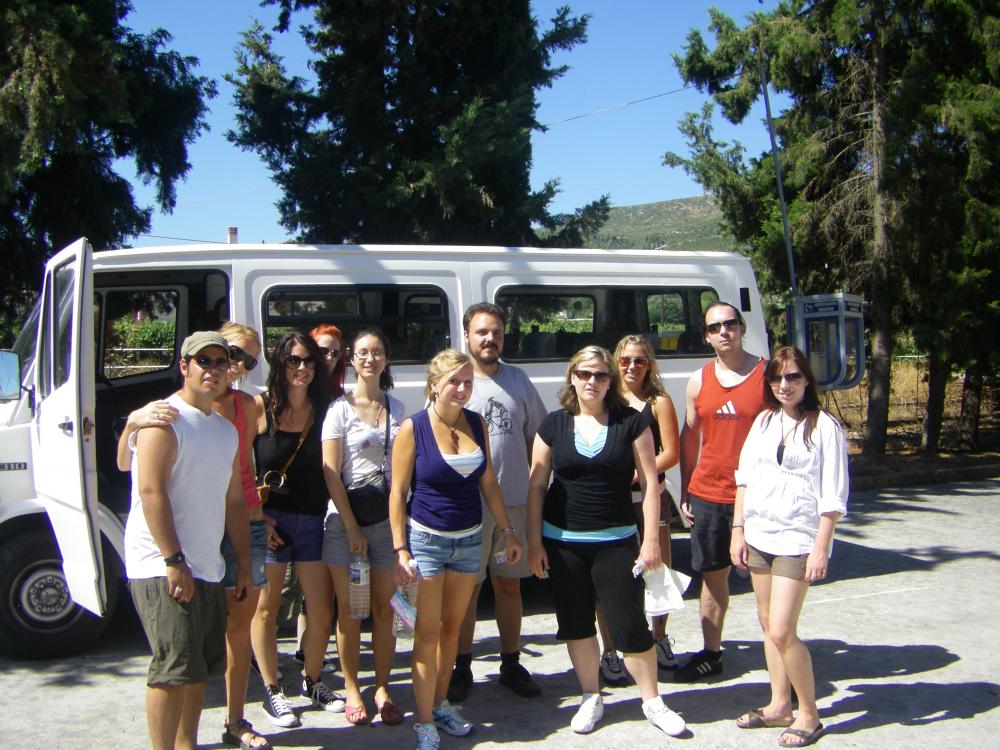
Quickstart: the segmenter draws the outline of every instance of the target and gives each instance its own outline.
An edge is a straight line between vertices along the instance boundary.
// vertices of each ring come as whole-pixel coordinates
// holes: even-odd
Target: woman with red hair
[[[334,401],[344,394],[344,386],[346,371],[346,359],[343,355],[343,334],[336,325],[325,323],[317,326],[310,331],[309,335],[319,347],[328,374],[330,395]]]

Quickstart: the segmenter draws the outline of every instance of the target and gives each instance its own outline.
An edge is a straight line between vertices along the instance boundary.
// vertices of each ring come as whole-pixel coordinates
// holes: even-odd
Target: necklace
[[[779,414],[779,426],[783,434],[782,439],[777,449],[776,459],[778,464],[782,466],[786,441],[788,440],[789,436],[793,434],[798,425],[800,420],[796,420],[790,429],[785,432],[784,425],[784,409]]]
[[[459,444],[459,435],[456,429],[458,423],[462,417],[462,412],[460,411],[454,422],[450,425],[445,421],[437,411],[435,404],[432,404],[432,409],[439,420],[439,421],[449,429],[450,433],[449,435],[455,452],[457,455]]]

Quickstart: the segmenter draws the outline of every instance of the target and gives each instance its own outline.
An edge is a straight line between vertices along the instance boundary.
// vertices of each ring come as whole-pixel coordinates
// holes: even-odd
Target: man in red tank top
[[[680,436],[682,485],[681,490],[681,511],[693,525],[691,531],[692,567],[703,574],[700,611],[703,634],[703,649],[675,672],[677,682],[692,682],[722,671],[722,629],[729,598],[730,542],[736,488],[734,474],[743,444],[755,418],[764,407],[764,360],[745,351],[742,343],[747,328],[740,312],[730,304],[716,301],[707,307],[704,314],[704,335],[717,357],[692,375],[686,388],[686,415]]]

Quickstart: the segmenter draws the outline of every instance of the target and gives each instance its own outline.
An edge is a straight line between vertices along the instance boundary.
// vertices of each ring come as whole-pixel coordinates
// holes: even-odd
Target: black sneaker
[[[341,713],[345,711],[346,701],[340,696],[331,690],[323,683],[321,679],[314,682],[307,676],[304,676],[302,686],[302,695],[310,699],[314,707],[320,708],[326,711],[337,713]]]
[[[527,698],[536,697],[541,694],[541,690],[526,668],[518,662],[502,663],[500,669],[499,683],[511,690],[519,696]]]
[[[453,670],[450,681],[447,693],[447,700],[452,704],[456,704],[464,701],[467,697],[474,681],[472,670],[468,667],[462,668],[456,666]]]
[[[301,727],[301,722],[292,709],[290,702],[278,685],[266,686],[263,708],[273,725],[283,728]]]
[[[709,676],[721,674],[723,670],[722,655],[715,656],[703,650],[696,654],[675,672],[675,681],[688,683],[697,681]]]

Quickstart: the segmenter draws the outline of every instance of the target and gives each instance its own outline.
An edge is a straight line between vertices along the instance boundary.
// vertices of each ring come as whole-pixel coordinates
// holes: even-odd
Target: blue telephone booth
[[[808,358],[821,390],[850,389],[861,380],[865,370],[863,303],[859,296],[843,293],[798,296],[788,308],[789,338]]]

